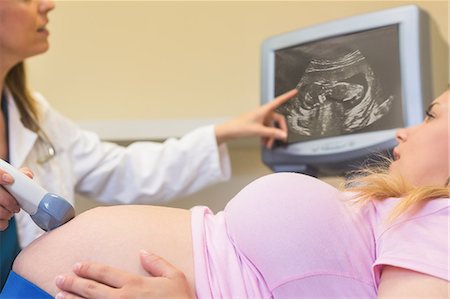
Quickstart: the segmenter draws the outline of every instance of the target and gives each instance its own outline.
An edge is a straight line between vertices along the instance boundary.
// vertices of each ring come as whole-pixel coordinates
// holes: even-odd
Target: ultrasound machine
[[[427,15],[415,5],[408,5],[324,23],[271,37],[263,42],[261,59],[261,100],[263,105],[277,96],[293,88],[298,88],[298,94],[277,110],[285,116],[288,127],[288,143],[278,143],[273,150],[262,148],[262,161],[274,171],[289,171],[314,175],[340,175],[378,159],[377,153],[389,154],[396,144],[395,133],[397,129],[417,124],[423,120],[426,108],[433,98],[431,78],[429,23]]]

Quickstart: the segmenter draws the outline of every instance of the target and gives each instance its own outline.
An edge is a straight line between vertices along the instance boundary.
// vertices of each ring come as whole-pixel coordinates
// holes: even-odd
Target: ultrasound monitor
[[[375,153],[389,153],[396,144],[395,133],[398,128],[421,123],[426,107],[433,97],[431,83],[427,16],[417,6],[408,5],[321,24],[272,37],[262,43],[262,66],[261,95],[262,105],[290,89],[298,88],[298,95],[277,110],[285,116],[288,126],[288,143],[278,143],[272,150],[262,149],[262,161],[274,171],[292,171],[315,175],[340,175],[359,166],[366,161],[375,159]]]

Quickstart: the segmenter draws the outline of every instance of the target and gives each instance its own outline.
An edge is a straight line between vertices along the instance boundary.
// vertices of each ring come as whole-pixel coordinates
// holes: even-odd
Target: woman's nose
[[[51,0],[40,0],[39,9],[40,12],[42,13],[46,13],[54,9],[55,7],[55,5],[53,1]]]
[[[407,129],[405,128],[400,128],[402,129],[398,129],[396,133],[396,141],[399,143],[405,142],[407,137]]]

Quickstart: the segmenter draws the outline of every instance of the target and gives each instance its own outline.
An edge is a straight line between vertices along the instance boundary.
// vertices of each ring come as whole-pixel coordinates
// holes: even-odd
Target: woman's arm
[[[378,291],[378,299],[397,298],[425,298],[446,299],[450,298],[450,285],[448,281],[418,272],[406,269],[392,266],[383,266],[380,283]]]
[[[185,274],[161,257],[149,253],[145,251],[141,251],[141,263],[143,267],[152,277],[147,277],[130,273],[105,265],[91,262],[77,263],[74,267],[73,271],[75,275],[59,276],[56,279],[56,284],[62,291],[56,295],[56,299],[86,298],[90,299],[99,298],[167,298],[190,299],[195,298],[194,291],[190,289]]]

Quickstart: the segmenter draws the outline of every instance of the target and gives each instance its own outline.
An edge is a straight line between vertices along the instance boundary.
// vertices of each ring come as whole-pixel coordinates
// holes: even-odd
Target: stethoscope
[[[39,128],[38,132],[37,133],[38,138],[41,142],[44,147],[44,149],[41,154],[38,155],[41,157],[38,157],[36,162],[39,164],[44,164],[46,163],[53,158],[56,154],[56,150],[51,141],[42,129]]]

